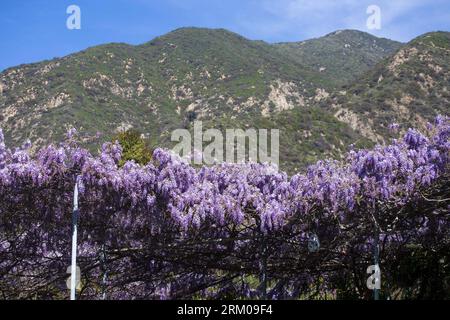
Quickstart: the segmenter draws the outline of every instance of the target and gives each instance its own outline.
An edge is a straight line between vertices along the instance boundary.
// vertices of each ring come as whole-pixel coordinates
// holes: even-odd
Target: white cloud
[[[254,11],[251,16],[240,15],[238,23],[248,34],[257,34],[261,37],[269,38],[304,39],[320,36],[339,29],[357,29],[368,32],[373,31],[366,28],[366,21],[368,17],[366,10],[369,5],[378,5],[381,9],[382,30],[373,32],[378,35],[401,40],[409,40],[413,35],[415,23],[414,18],[416,18],[422,8],[438,7],[449,0],[371,0],[367,1],[361,0],[265,0],[261,1],[253,1]],[[434,19],[442,20],[442,15],[448,15],[445,9],[435,13],[435,17],[424,17],[425,20]]]

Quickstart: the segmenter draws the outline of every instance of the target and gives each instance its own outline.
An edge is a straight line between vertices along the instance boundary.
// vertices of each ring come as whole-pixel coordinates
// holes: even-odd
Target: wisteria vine
[[[253,163],[241,164],[224,163],[210,167],[194,168],[166,150],[156,148],[151,162],[143,166],[130,161],[119,167],[122,150],[118,143],[105,143],[98,157],[77,145],[77,131],[69,131],[66,142],[59,146],[49,145],[31,155],[29,142],[13,151],[7,148],[0,130],[0,297],[6,299],[67,299],[67,268],[70,263],[71,204],[74,184],[78,183],[80,194],[79,258],[82,280],[79,298],[84,299],[166,299],[195,298],[275,298],[280,299],[344,297],[370,298],[371,293],[366,286],[366,268],[373,263],[373,243],[379,243],[384,295],[407,294],[409,288],[418,284],[416,298],[434,286],[413,278],[404,279],[400,262],[418,252],[436,260],[438,268],[448,268],[450,247],[449,230],[450,189],[449,182],[450,118],[438,116],[425,135],[411,128],[399,139],[386,146],[378,146],[371,150],[351,150],[343,161],[320,161],[303,172],[290,177],[270,165]],[[320,239],[320,248],[313,252],[307,249],[312,235]]]

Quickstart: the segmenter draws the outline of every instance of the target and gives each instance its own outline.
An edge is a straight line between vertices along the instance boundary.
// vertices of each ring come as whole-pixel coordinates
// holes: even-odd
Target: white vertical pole
[[[78,182],[76,182],[74,190],[73,212],[72,221],[72,246],[71,269],[71,287],[70,300],[76,300],[76,285],[77,281],[76,276],[76,266],[77,244],[77,231],[78,209]]]
[[[374,300],[379,300],[379,292],[380,290],[376,287],[381,284],[379,283],[380,279],[378,278],[379,274],[379,233],[377,227],[378,226],[375,226],[376,228],[374,240],[374,261],[377,278],[376,279],[376,284],[374,288]]]

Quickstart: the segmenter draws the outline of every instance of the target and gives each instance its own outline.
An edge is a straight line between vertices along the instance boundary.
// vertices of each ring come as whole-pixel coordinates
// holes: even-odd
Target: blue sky
[[[113,42],[142,43],[179,27],[189,26],[225,28],[243,35],[251,39],[260,39],[270,42],[297,41],[320,36],[339,29],[357,29],[377,35],[401,41],[407,41],[425,32],[439,30],[450,31],[450,0],[257,0],[168,0],[164,1],[142,0],[2,0],[0,7],[0,70],[23,63],[34,62],[59,57],[99,44]],[[67,30],[66,25],[67,17],[66,8],[73,4],[81,8],[81,30]],[[381,30],[368,30],[366,26],[367,14],[367,7],[372,4],[381,7]]]

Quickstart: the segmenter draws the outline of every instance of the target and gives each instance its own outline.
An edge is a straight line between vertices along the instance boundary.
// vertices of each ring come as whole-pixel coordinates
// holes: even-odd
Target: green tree
[[[152,156],[152,151],[146,140],[142,138],[140,133],[135,130],[129,130],[118,133],[114,138],[113,141],[118,141],[122,147],[123,151],[121,160],[119,164],[121,166],[126,162],[132,160],[142,165],[146,164],[151,160]]]

